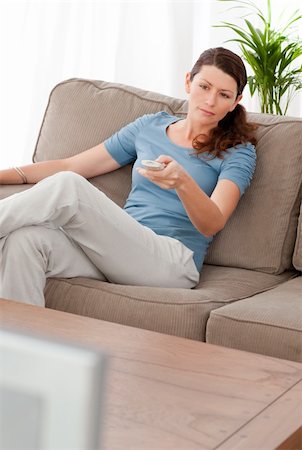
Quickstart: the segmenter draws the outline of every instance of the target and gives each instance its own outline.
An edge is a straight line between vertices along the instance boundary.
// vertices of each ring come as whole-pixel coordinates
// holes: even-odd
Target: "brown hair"
[[[247,122],[246,109],[238,103],[234,110],[230,112],[221,120],[215,128],[211,130],[209,135],[205,141],[201,142],[198,138],[205,135],[199,135],[194,138],[192,144],[197,154],[207,152],[211,153],[213,156],[222,157],[221,152],[238,144],[249,142],[256,145],[256,139],[254,133],[257,126],[251,122]],[[247,81],[247,76],[245,67],[241,58],[230,50],[220,47],[205,50],[200,56],[193,67],[191,72],[190,79],[192,81],[194,77],[201,69],[203,65],[213,65],[232,77],[237,82],[237,97],[242,93]]]

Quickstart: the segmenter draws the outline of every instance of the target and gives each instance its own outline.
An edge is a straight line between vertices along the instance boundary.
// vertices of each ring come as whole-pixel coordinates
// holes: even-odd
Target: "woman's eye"
[[[224,98],[229,99],[230,97],[226,94],[225,93],[221,93],[221,94]]]
[[[209,87],[208,86],[203,84],[201,84],[200,87],[205,90]]]

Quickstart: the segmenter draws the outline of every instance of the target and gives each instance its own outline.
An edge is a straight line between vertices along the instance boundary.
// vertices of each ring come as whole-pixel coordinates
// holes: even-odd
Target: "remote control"
[[[167,166],[163,163],[161,163],[157,161],[149,160],[142,160],[141,162],[142,164],[146,169],[158,171],[161,170],[162,170]]]

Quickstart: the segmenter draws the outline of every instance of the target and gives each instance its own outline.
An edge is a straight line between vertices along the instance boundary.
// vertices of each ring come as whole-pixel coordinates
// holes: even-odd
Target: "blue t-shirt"
[[[227,179],[233,181],[239,187],[241,196],[250,183],[255,168],[256,154],[254,146],[250,143],[238,145],[223,153],[223,160],[207,153],[199,155],[194,154],[194,150],[182,147],[173,143],[168,137],[166,132],[167,126],[181,119],[164,112],[142,116],[120,130],[104,142],[106,148],[112,157],[122,166],[135,161],[132,173],[132,188],[124,208],[132,217],[158,234],[172,237],[179,240],[194,253],[194,259],[197,269],[201,269],[206,252],[213,237],[206,237],[197,230],[190,220],[180,199],[174,189],[167,190],[161,188],[138,173],[135,168],[141,166],[141,160],[146,159],[156,160],[161,154],[168,155],[177,161],[186,170],[205,193],[210,197],[219,179]]]

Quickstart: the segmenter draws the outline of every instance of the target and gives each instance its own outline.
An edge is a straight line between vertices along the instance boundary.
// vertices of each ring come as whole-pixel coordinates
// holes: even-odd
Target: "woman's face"
[[[200,120],[202,124],[211,126],[211,128],[216,126],[221,119],[229,112],[233,110],[241,99],[243,95],[237,96],[237,84],[234,78],[212,65],[204,65],[199,72],[194,77],[190,82],[190,72],[186,76],[186,91],[189,95],[189,114],[197,120]]]

